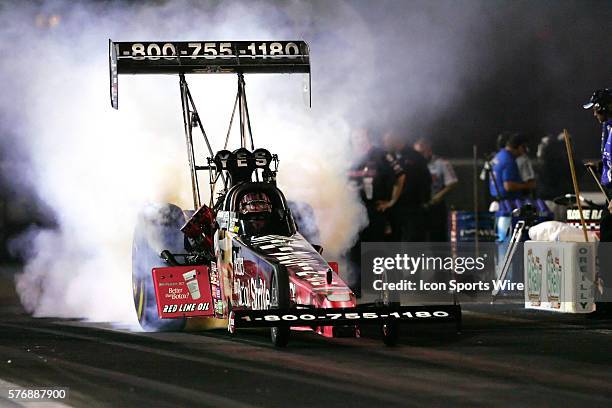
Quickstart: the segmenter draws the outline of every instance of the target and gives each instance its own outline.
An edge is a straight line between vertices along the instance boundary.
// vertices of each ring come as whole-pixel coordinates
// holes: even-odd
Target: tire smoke
[[[313,14],[300,23],[296,20],[306,5],[289,3],[283,12],[265,1],[254,8],[245,3],[225,3],[209,6],[185,0],[153,6],[86,5],[61,2],[43,5],[22,4],[1,9],[2,37],[11,39],[10,47],[4,41],[1,51],[20,50],[1,62],[0,71],[12,80],[0,101],[9,120],[2,125],[17,137],[1,140],[4,152],[23,148],[28,159],[11,177],[15,186],[33,184],[38,197],[53,209],[59,228],[52,230],[32,229],[12,243],[28,256],[22,273],[16,277],[17,290],[25,308],[36,316],[78,317],[96,321],[135,322],[131,283],[131,239],[138,211],[148,202],[172,202],[184,209],[193,208],[182,128],[178,81],[174,76],[122,76],[119,80],[119,112],[109,108],[107,40],[148,40],[299,39],[315,20]],[[327,252],[338,257],[351,243],[363,222],[363,211],[344,181],[344,172],[349,163],[346,140],[348,125],[341,109],[321,115],[323,108],[307,109],[302,100],[302,79],[275,75],[257,78],[247,77],[247,93],[256,144],[280,155],[281,163],[279,184],[288,197],[312,204]],[[235,76],[201,76],[188,77],[201,117],[215,150],[222,147],[236,90]],[[325,89],[324,74],[315,67],[322,77],[313,83],[321,87],[314,97],[320,101],[336,91]],[[198,139],[200,162],[207,155]],[[335,12],[351,12],[341,4]]]
[[[256,75],[246,76],[247,94],[256,147],[265,147],[280,157],[279,185],[288,199],[312,205],[326,255],[335,260],[350,248],[367,219],[354,191],[348,187],[346,172],[354,158],[348,145],[352,128],[366,125],[378,129],[410,122],[415,130],[429,129],[485,70],[476,69],[483,52],[479,43],[488,21],[482,15],[482,2],[465,3],[458,9],[453,2],[442,2],[215,1],[175,0],[144,4],[137,2],[16,2],[0,5],[1,73],[7,80],[0,98],[5,134],[0,143],[5,155],[21,150],[28,159],[9,167],[17,169],[10,177],[15,186],[33,185],[39,198],[54,210],[59,227],[54,230],[31,230],[16,242],[29,255],[23,273],[16,278],[23,305],[37,316],[61,316],[133,323],[130,254],[133,228],[138,212],[148,202],[171,202],[186,210],[192,208],[177,77],[173,76],[120,76],[119,81],[119,112],[109,108],[107,44],[108,38],[118,41],[251,40],[307,40],[311,48],[313,109],[304,107],[302,76]],[[188,79],[200,116],[215,150],[223,146],[236,90],[234,75],[192,75]],[[207,156],[201,140],[196,140],[196,154],[201,162]],[[237,137],[233,134],[231,148],[237,147]]]

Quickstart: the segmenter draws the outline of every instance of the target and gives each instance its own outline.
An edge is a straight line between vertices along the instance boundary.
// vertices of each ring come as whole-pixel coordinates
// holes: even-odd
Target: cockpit
[[[284,196],[277,187],[270,183],[251,182],[240,184],[232,188],[226,198],[224,207],[235,214],[237,218],[238,234],[245,236],[275,235],[290,236],[296,233],[296,226]]]

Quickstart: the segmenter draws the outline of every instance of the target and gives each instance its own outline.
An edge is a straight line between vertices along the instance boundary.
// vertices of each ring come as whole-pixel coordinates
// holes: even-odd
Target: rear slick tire
[[[143,330],[148,331],[177,331],[183,329],[185,322],[185,318],[173,319],[160,319],[158,313],[155,292],[152,275],[152,269],[156,267],[163,267],[168,266],[160,257],[161,251],[166,249],[173,253],[184,253],[184,238],[180,229],[186,220],[180,208],[172,204],[149,204],[139,214],[134,233],[132,252],[132,279],[135,308],[138,320]]]

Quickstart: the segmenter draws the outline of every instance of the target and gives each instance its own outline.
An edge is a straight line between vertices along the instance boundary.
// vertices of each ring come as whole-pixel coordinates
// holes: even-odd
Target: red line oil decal
[[[209,268],[205,266],[178,266],[172,267],[153,268],[152,272],[157,301],[158,313],[161,318],[191,317],[202,316],[212,316],[214,313],[210,286],[209,273]]]

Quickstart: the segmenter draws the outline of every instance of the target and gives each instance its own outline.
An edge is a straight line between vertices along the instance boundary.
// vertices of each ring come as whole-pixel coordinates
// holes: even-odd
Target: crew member
[[[595,118],[602,125],[601,136],[601,140],[600,149],[602,157],[601,163],[599,163],[600,170],[602,174],[600,179],[602,186],[608,190],[608,197],[610,196],[609,191],[612,187],[612,98],[612,89],[605,88],[595,91],[588,102],[582,106],[586,109],[592,109]],[[612,205],[607,209],[612,211]]]
[[[553,212],[556,220],[561,220],[565,218],[565,210],[564,206],[557,205],[553,200],[564,195],[573,190],[571,174],[568,170],[568,162],[563,133],[559,133],[558,136],[548,135],[542,138],[538,146],[537,154],[538,168],[537,197],[544,200],[546,204]],[[578,164],[574,158],[576,167]]]
[[[431,178],[425,158],[415,151],[408,142],[394,131],[387,131],[383,137],[383,142],[387,150],[386,157],[396,176],[392,191],[391,199],[378,202],[377,207],[379,211],[388,212],[390,216],[394,239],[404,242],[423,242],[427,239],[426,228],[425,205],[431,200]]]
[[[357,241],[349,252],[350,263],[349,270],[348,284],[356,295],[360,296],[361,288],[361,242],[381,242],[386,241],[389,228],[389,223],[387,215],[377,211],[376,206],[377,201],[388,200],[391,194],[390,186],[393,182],[394,176],[393,172],[385,157],[385,152],[373,143],[370,131],[364,127],[353,129],[350,139],[353,157],[355,157],[354,164],[349,172],[349,179],[357,190],[362,203],[367,210],[368,222],[364,229],[360,231]]]
[[[429,223],[428,227],[429,241],[436,242],[446,242],[448,239],[448,218],[447,207],[445,198],[448,193],[457,185],[458,181],[453,168],[449,161],[433,154],[430,143],[424,139],[418,139],[413,146],[415,150],[424,156],[428,163],[428,169],[432,179],[431,188],[432,197],[427,206]]]
[[[607,88],[597,90],[593,93],[589,101],[583,105],[583,109],[592,109],[594,117],[601,125],[601,140],[600,147],[602,160],[597,167],[601,172],[601,176],[600,181],[606,192],[608,197],[611,197],[612,185],[612,89]],[[600,258],[600,273],[599,280],[600,288],[604,290],[599,297],[600,302],[597,303],[597,310],[610,313],[612,308],[611,300],[612,302],[612,261],[609,248],[600,248],[599,252]],[[612,210],[612,203],[608,205],[607,211],[603,211],[600,226],[600,242],[612,242],[612,217],[610,213]]]
[[[492,162],[492,169],[493,177],[490,177],[489,186],[491,195],[500,199],[509,199],[520,198],[522,194],[535,188],[535,179],[524,183],[515,159],[524,153],[524,149],[520,147],[526,144],[525,138],[519,134],[513,134],[508,139],[505,146],[497,153]]]
[[[519,155],[516,159],[517,166],[519,170],[522,182],[527,183],[533,187],[523,194],[526,195],[532,193],[535,188],[536,182],[536,177],[532,162],[528,155],[529,150],[528,148],[527,139],[519,134],[515,134],[510,137],[517,137],[521,143],[518,147]]]

